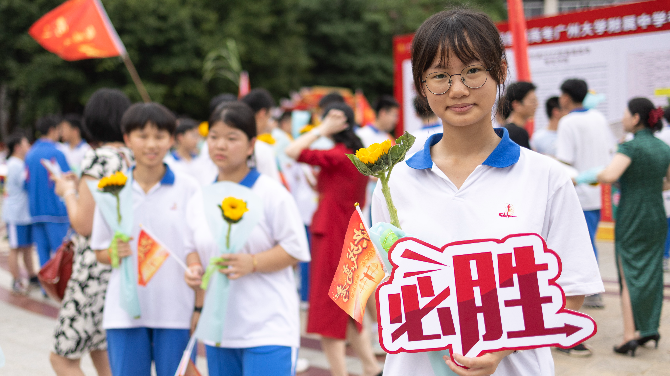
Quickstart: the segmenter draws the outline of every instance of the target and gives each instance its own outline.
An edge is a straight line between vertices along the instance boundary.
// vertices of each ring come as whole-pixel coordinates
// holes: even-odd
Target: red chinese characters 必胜
[[[571,347],[594,335],[596,331],[595,322],[589,316],[565,309],[565,294],[556,282],[561,272],[561,263],[557,254],[548,249],[542,238],[535,234],[510,235],[503,240],[487,239],[452,243],[438,248],[413,238],[403,238],[394,245],[389,254],[393,270],[390,279],[379,287],[377,296],[381,343],[389,353],[414,352],[449,349],[453,352],[472,357],[504,349],[526,349],[550,346]]]

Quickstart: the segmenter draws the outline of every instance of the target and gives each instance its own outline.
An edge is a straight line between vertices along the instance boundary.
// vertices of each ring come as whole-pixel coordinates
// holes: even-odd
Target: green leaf
[[[374,175],[370,168],[353,154],[347,154],[345,155],[349,158],[359,171],[362,174],[366,176],[372,176]]]

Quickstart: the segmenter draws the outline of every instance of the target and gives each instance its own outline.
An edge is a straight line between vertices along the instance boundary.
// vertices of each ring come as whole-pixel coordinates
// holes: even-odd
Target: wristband
[[[257,270],[257,260],[255,256],[256,255],[252,255],[252,262],[253,264],[252,273],[255,273]]]
[[[195,306],[194,308],[194,312],[201,313],[203,308],[202,306],[199,307]]]

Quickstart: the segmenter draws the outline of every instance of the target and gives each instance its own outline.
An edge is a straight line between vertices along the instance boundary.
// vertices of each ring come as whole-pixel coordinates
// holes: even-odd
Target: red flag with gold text
[[[330,287],[328,294],[335,303],[357,321],[362,324],[363,315],[368,298],[376,289],[385,276],[382,263],[377,254],[374,246],[370,239],[368,232],[360,216],[360,212],[356,210],[351,216],[343,246],[340,261]]]
[[[70,61],[86,59],[119,56],[125,54],[125,48],[109,19],[100,0],[68,0],[42,17],[31,26],[29,33],[35,40],[47,50],[56,54],[63,59]]]
[[[170,255],[169,251],[143,229],[139,233],[137,249],[138,251],[138,284],[142,286],[146,286],[164,262]]]

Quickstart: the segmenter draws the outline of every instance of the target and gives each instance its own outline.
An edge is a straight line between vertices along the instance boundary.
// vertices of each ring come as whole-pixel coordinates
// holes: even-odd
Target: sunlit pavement
[[[598,243],[600,258],[600,267],[606,290],[604,295],[605,309],[585,309],[581,311],[592,316],[598,324],[598,333],[586,342],[594,351],[593,357],[577,358],[554,352],[554,357],[557,376],[572,375],[604,375],[611,376],[638,375],[670,375],[670,312],[667,307],[670,302],[670,274],[666,273],[664,309],[662,315],[660,332],[661,338],[658,349],[654,349],[651,342],[644,348],[638,348],[634,358],[613,353],[612,347],[622,340],[622,326],[612,242],[602,241]],[[6,356],[6,366],[0,369],[0,376],[54,375],[49,363],[49,354],[52,344],[52,332],[56,323],[57,305],[52,301],[42,298],[40,290],[33,290],[27,297],[10,294],[11,278],[7,269],[7,251],[6,241],[1,241],[0,246],[0,347]],[[327,361],[320,349],[318,337],[303,334],[300,356],[309,360],[311,365],[301,376],[316,376],[329,375]],[[360,374],[362,367],[349,348],[347,362],[349,371],[354,375]],[[82,359],[82,367],[86,375],[96,375],[89,357]],[[200,350],[197,365],[203,375],[207,375],[204,353]],[[378,358],[382,364],[384,356]]]

